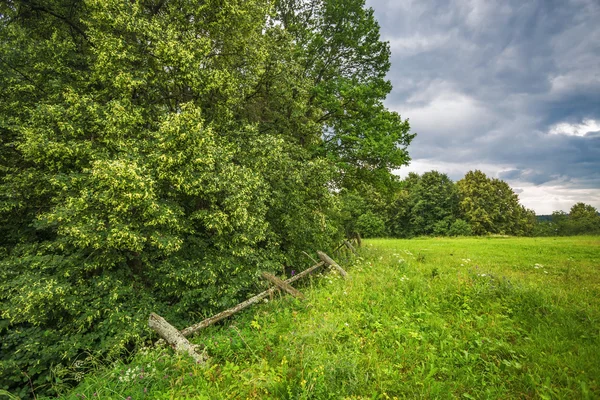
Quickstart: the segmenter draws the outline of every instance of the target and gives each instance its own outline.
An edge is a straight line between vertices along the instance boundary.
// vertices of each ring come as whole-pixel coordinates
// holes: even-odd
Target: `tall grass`
[[[65,394],[67,398],[141,399],[226,398],[338,399],[445,398],[540,398],[588,399],[600,397],[600,238],[595,237],[533,239],[511,238],[384,240],[368,240],[357,260],[342,259],[352,279],[345,281],[334,273],[311,277],[300,289],[308,298],[304,302],[288,297],[275,298],[224,323],[201,332],[193,341],[204,346],[212,358],[206,368],[163,348],[149,348],[138,353],[128,366],[121,362],[87,375],[75,390]]]

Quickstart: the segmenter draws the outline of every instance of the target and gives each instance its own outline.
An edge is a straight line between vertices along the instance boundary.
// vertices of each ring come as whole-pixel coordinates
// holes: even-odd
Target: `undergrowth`
[[[292,399],[493,398],[542,398],[599,398],[600,310],[600,239],[595,237],[532,239],[512,238],[385,240],[367,240],[359,258],[347,259],[337,256],[352,277],[346,281],[332,271],[312,276],[297,286],[308,298],[304,301],[278,296],[219,325],[200,332],[192,341],[203,346],[212,358],[206,366],[200,366],[166,348],[150,347],[138,352],[129,364],[119,361],[86,374],[76,390],[63,393],[63,397],[73,399],[190,399],[269,398]]]

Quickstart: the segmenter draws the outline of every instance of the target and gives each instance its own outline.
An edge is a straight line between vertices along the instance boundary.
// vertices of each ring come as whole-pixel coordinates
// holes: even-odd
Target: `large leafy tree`
[[[569,212],[569,219],[573,226],[574,233],[580,234],[581,233],[592,233],[600,231],[600,216],[597,210],[591,205],[580,202],[572,206]]]
[[[0,377],[0,388],[24,388],[22,371],[32,377],[34,386],[47,384],[49,365],[68,362],[85,349],[117,352],[143,338],[146,314],[154,309],[176,322],[222,309],[252,291],[257,271],[295,262],[302,250],[325,249],[338,233],[335,189],[365,177],[380,189],[393,180],[390,169],[407,162],[408,123],[383,107],[382,100],[391,88],[384,78],[389,64],[389,48],[380,39],[373,13],[360,1],[271,2],[264,0],[236,1],[13,0],[0,4],[0,83],[4,98],[0,105]]]
[[[556,218],[557,222],[562,222],[560,229],[562,234],[588,234],[600,232],[600,216],[597,211],[593,206],[580,202],[573,205],[570,210],[568,215],[561,221],[560,218]]]
[[[334,161],[340,173],[336,179],[339,187],[354,188],[358,185],[372,184],[378,191],[395,179],[390,170],[406,165],[409,159],[406,149],[413,137],[408,121],[384,107],[383,101],[391,89],[391,84],[384,78],[390,66],[390,52],[388,43],[380,41],[378,24],[373,15],[373,10],[364,8],[364,0],[277,0],[277,17],[299,46],[296,55],[301,65],[302,75],[311,83],[306,117],[317,122],[322,129],[322,136],[315,149]]]
[[[445,174],[435,171],[430,171],[420,175],[411,172],[401,183],[388,207],[388,223],[393,236],[406,237],[435,234],[444,235],[455,220],[458,210],[458,193],[455,183]]]
[[[410,195],[410,219],[414,235],[444,234],[453,222],[454,222],[458,207],[458,193],[455,183],[445,174],[435,171],[431,171],[423,174],[418,181],[412,188]]]
[[[493,233],[500,234],[525,235],[532,233],[535,222],[535,213],[519,204],[518,195],[514,193],[508,184],[501,180],[487,177],[483,172],[477,170],[468,172],[463,179],[457,182],[460,198],[459,207],[461,217],[467,221],[471,226],[473,233],[480,235]]]

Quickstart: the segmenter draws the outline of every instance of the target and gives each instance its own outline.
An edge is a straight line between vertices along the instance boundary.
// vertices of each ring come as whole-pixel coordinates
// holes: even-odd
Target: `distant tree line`
[[[538,216],[534,232],[534,236],[565,236],[587,234],[600,234],[600,215],[594,207],[585,203],[579,202],[571,207],[569,214],[562,211],[555,211],[550,215]]]
[[[365,237],[379,237],[386,236],[404,238],[426,235],[445,236],[460,236],[497,234],[501,235],[530,236],[567,235],[590,233],[598,233],[600,229],[599,217],[595,209],[591,206],[580,203],[574,205],[569,214],[556,211],[548,220],[539,221],[534,212],[520,204],[518,196],[507,183],[499,179],[489,177],[479,170],[468,172],[459,182],[454,182],[445,174],[434,170],[420,175],[411,172],[405,179],[384,185],[358,184],[351,189],[344,189],[340,195],[342,202],[342,217],[347,236],[351,236],[357,233]]]

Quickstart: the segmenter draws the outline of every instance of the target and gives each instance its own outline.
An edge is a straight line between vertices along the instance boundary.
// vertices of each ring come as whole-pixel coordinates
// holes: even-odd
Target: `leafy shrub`
[[[450,224],[448,220],[443,220],[436,222],[433,226],[433,234],[437,236],[446,236],[448,233],[449,228]]]
[[[386,228],[383,219],[371,211],[369,211],[359,216],[356,222],[356,228],[361,235],[362,236],[367,238],[380,237],[384,236],[386,232]]]
[[[450,227],[446,233],[450,236],[470,236],[473,234],[470,224],[465,221],[461,219],[457,219]]]

